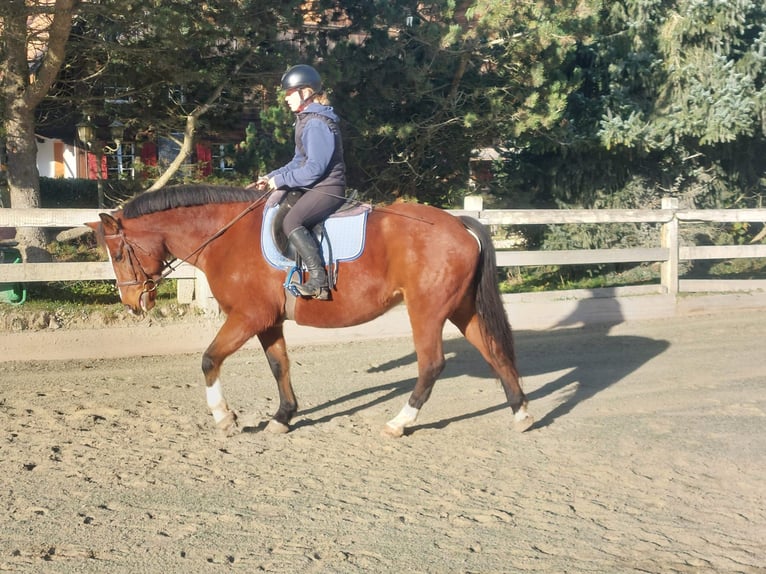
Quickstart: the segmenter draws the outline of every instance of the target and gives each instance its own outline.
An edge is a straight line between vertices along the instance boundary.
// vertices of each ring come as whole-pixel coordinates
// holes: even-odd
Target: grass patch
[[[30,306],[37,306],[42,309],[54,306],[91,306],[100,308],[112,305],[116,308],[123,308],[114,281],[77,281],[75,282],[63,282],[37,283],[27,285],[28,298]],[[176,280],[166,279],[159,283],[157,290],[157,303],[174,304],[177,299],[177,289]]]
[[[518,267],[499,269],[501,276],[499,285],[501,293],[521,293],[601,288],[660,284],[660,264],[645,264],[626,269],[587,269],[579,266],[576,270],[569,266]]]

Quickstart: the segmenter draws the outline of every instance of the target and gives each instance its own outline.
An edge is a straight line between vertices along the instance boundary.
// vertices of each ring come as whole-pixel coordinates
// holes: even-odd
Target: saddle
[[[367,216],[371,209],[370,205],[359,203],[352,198],[324,222],[310,230],[316,237],[322,251],[323,260],[328,269],[328,278],[333,289],[339,263],[356,259],[363,253],[365,241]],[[282,229],[282,224],[288,212],[301,196],[303,192],[292,190],[277,190],[271,194],[264,208],[261,243],[263,255],[272,266],[289,272],[290,276],[298,270],[297,254],[289,243]],[[291,280],[289,276],[286,283]]]

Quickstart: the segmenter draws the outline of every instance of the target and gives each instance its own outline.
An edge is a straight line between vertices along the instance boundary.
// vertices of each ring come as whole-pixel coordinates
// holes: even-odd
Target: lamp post
[[[95,154],[97,163],[97,185],[98,205],[99,209],[104,207],[104,198],[102,170],[102,160],[104,152],[113,153],[117,153],[118,157],[118,170],[121,171],[121,145],[124,135],[124,124],[116,119],[108,126],[111,140],[116,144],[114,148],[108,147],[104,142],[103,146],[98,139],[97,127],[88,116],[76,125],[77,135],[78,139],[85,144],[87,150]]]

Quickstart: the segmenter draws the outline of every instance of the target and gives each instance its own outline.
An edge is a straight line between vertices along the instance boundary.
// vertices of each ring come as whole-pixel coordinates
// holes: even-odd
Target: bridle
[[[133,279],[125,281],[116,281],[116,287],[123,287],[141,285],[142,287],[141,295],[156,291],[159,284],[166,276],[165,272],[156,279],[146,272],[135,252],[135,248],[127,238],[121,228],[116,234],[104,234],[104,239],[110,239],[119,238],[120,243],[115,253],[114,259],[119,262],[126,256],[133,275]],[[171,266],[169,262],[163,262],[163,267],[166,269]]]

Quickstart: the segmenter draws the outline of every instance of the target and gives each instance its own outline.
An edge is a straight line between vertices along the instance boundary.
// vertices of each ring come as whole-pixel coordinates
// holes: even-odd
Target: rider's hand
[[[260,191],[265,191],[271,189],[270,184],[269,186],[270,181],[268,177],[262,175],[257,181],[253,182],[246,186],[246,189],[254,189]]]

